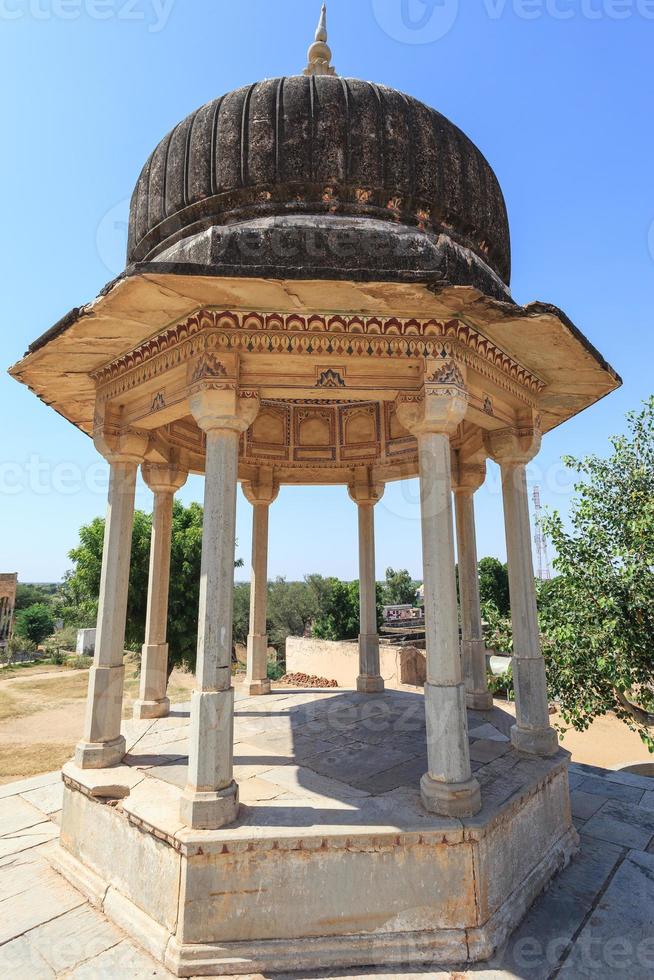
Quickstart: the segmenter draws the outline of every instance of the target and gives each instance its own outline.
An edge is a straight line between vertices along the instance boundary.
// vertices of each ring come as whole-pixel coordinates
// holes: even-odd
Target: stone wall
[[[286,668],[288,673],[303,673],[335,681],[342,688],[355,688],[359,671],[359,650],[357,641],[330,641],[304,637],[288,637],[286,643]],[[425,653],[412,647],[402,647],[381,643],[380,648],[380,671],[387,686],[396,686],[400,684],[422,685],[425,678]]]

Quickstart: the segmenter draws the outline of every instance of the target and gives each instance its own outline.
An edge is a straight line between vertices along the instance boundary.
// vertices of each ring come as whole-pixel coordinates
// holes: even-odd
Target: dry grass
[[[0,784],[58,769],[71,757],[81,731],[84,704],[88,686],[88,670],[72,671],[62,666],[45,669],[42,665],[37,672],[24,668],[0,673]],[[138,697],[139,683],[138,665],[126,658],[125,667],[125,692],[123,718],[131,719],[133,701]],[[172,701],[188,701],[194,682],[193,674],[174,671],[170,680],[168,694]],[[11,722],[19,722],[20,735],[16,734]],[[29,722],[21,721],[29,716]]]
[[[18,779],[26,778],[39,774],[56,770],[72,757],[74,744],[55,742],[36,742],[26,745],[9,744],[0,747],[0,783],[6,783]]]

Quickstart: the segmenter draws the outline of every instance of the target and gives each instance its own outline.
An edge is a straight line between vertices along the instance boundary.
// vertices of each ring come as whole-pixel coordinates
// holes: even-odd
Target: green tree
[[[50,606],[43,603],[38,603],[20,611],[16,617],[15,633],[18,637],[28,640],[37,645],[41,643],[55,631],[55,620]]]
[[[327,581],[320,576],[308,576],[304,582],[288,582],[281,576],[269,585],[268,616],[268,632],[270,644],[275,647],[280,655],[285,655],[285,641],[288,636],[302,636],[307,633],[320,608],[319,596],[324,592],[323,583]]]
[[[320,596],[321,600],[318,613],[312,625],[312,635],[318,638],[329,640],[341,640],[356,639],[360,631],[360,610],[359,581],[345,583],[336,578],[322,579]],[[383,587],[376,585],[377,626],[382,622]],[[312,575],[312,579],[320,578]]]
[[[611,439],[612,452],[606,459],[593,455],[580,460],[567,457],[565,463],[583,478],[575,485],[576,498],[571,509],[569,530],[558,512],[549,515],[542,526],[557,551],[555,566],[559,574],[552,584],[541,617],[551,694],[558,698],[564,722],[582,732],[595,718],[612,711],[639,735],[653,752],[654,713],[654,395],[639,413],[628,414],[628,433]]]
[[[195,502],[188,507],[175,500],[173,511],[170,586],[168,620],[169,666],[185,664],[191,669],[195,667],[202,537],[203,508]],[[105,520],[97,518],[81,528],[79,545],[68,554],[75,565],[62,586],[62,615],[68,626],[93,624],[97,615],[97,598],[99,593]],[[151,529],[151,516],[136,510],[133,525],[126,631],[126,646],[138,646],[143,642],[145,629]],[[238,561],[235,566],[240,567],[243,561]]]
[[[417,588],[407,569],[397,571],[389,567],[386,571],[386,578],[383,590],[384,602],[388,605],[414,605],[417,598]]]
[[[509,587],[507,566],[494,557],[484,557],[478,564],[480,597],[482,607],[491,604],[501,617],[508,617],[510,613]]]
[[[22,583],[18,583],[16,593],[15,609],[17,612],[30,606],[38,604],[49,604],[52,598],[51,592],[46,588],[40,585]]]

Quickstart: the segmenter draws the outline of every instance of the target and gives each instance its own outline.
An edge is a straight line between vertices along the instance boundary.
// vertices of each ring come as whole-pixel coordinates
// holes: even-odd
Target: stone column
[[[119,764],[125,753],[125,740],[121,733],[121,723],[124,681],[124,649],[136,476],[138,466],[147,445],[147,437],[131,433],[125,436],[112,437],[112,448],[95,440],[103,447],[110,464],[108,504],[105,528],[94,662],[90,672],[83,738],[75,750],[75,764],[86,769],[106,768]]]
[[[537,610],[526,475],[526,465],[540,449],[540,434],[535,426],[507,429],[487,434],[488,452],[501,468],[513,635],[513,674],[516,693],[516,723],[511,732],[512,742],[516,749],[529,754],[548,756],[555,754],[558,748],[558,736],[550,724],[545,667],[541,649]]]
[[[216,829],[235,820],[238,813],[238,787],[233,778],[233,731],[234,699],[231,664],[237,475],[240,436],[254,420],[259,406],[258,397],[249,394],[239,397],[237,385],[238,363],[234,355],[207,355],[193,367],[190,409],[199,426],[206,434],[205,490],[199,609],[196,684],[191,700],[188,779],[180,804],[180,817],[187,826],[197,829]]]
[[[378,693],[384,691],[384,683],[380,670],[379,638],[377,623],[375,549],[374,524],[374,506],[382,498],[384,491],[383,484],[374,484],[369,470],[355,474],[355,480],[349,487],[349,496],[357,504],[358,512],[360,618],[359,650],[360,668],[357,683],[357,690],[362,693]]]
[[[461,622],[461,649],[467,708],[483,711],[493,708],[493,699],[488,687],[486,664],[486,648],[482,627],[479,586],[474,504],[474,494],[484,482],[486,473],[486,462],[471,462],[458,458],[454,485],[459,576],[459,591]]]
[[[168,676],[168,656],[167,627],[173,507],[174,494],[186,483],[188,473],[173,466],[147,464],[142,466],[142,477],[154,495],[154,500],[145,635],[142,653],[139,699],[134,703],[134,719],[152,719],[168,716],[170,703],[166,695]]]
[[[481,808],[480,786],[471,771],[468,737],[465,690],[463,682],[459,643],[452,500],[451,455],[450,439],[467,414],[467,395],[463,367],[455,362],[427,360],[424,388],[419,396],[400,396],[397,409],[400,422],[418,437],[427,657],[427,678],[425,686],[425,705],[427,732],[428,771],[421,780],[422,802],[428,810],[446,816],[471,816]]]
[[[249,695],[265,695],[271,692],[271,684],[267,676],[268,646],[267,623],[268,575],[268,543],[269,509],[271,503],[276,499],[279,489],[272,470],[261,470],[257,481],[243,482],[242,487],[244,494],[253,507],[251,577],[249,631],[247,641],[247,661],[246,682],[249,686]]]

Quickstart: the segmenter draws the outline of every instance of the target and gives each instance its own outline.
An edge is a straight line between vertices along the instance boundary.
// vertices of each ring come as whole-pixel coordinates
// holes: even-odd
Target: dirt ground
[[[0,671],[0,784],[54,770],[58,768],[71,757],[72,751],[82,732],[88,683],[88,671],[38,665],[34,667]],[[187,701],[193,686],[193,675],[173,670],[168,693],[173,701]],[[138,677],[135,665],[126,664],[124,717],[131,717],[133,702],[138,694]]]
[[[37,665],[33,667],[0,671],[0,784],[57,769],[69,758],[82,732],[89,672]],[[615,768],[639,762],[654,762],[640,738],[612,715],[596,720],[586,733],[569,732],[562,738],[562,745],[571,752],[573,761],[608,768]],[[188,701],[193,685],[193,675],[174,670],[168,691],[172,701]],[[138,679],[136,665],[126,663],[124,717],[131,717],[132,704],[138,693]],[[513,706],[502,703],[502,707],[511,711]]]

